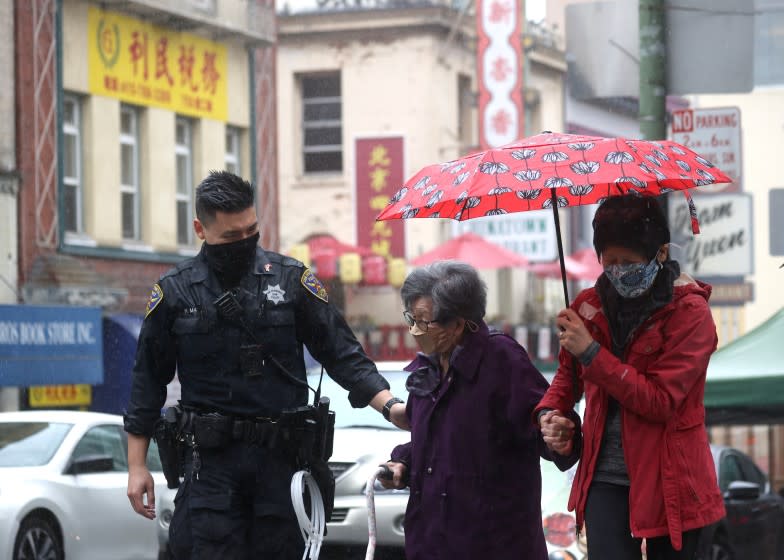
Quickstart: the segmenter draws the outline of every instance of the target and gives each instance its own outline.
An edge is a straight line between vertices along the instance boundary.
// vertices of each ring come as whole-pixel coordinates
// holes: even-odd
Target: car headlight
[[[543,519],[542,524],[546,541],[553,545],[563,547],[567,547],[574,543],[576,539],[576,524],[574,516],[566,513],[555,513],[547,516]]]

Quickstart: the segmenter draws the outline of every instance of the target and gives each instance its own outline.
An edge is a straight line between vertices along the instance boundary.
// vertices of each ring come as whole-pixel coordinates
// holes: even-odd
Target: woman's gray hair
[[[486,310],[487,288],[475,268],[465,263],[454,261],[437,261],[431,264],[413,270],[406,278],[401,289],[401,297],[405,309],[410,310],[416,300],[422,297],[431,298],[433,303],[433,320],[446,321],[458,318],[479,322],[483,320]]]

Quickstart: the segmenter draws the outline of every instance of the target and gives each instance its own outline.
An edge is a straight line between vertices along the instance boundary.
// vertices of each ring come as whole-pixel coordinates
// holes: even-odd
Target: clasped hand
[[[573,437],[574,439],[575,426],[574,422],[568,418],[561,412],[557,410],[551,410],[540,416],[539,423],[543,438],[548,448],[560,455],[567,456],[571,454],[574,446]]]

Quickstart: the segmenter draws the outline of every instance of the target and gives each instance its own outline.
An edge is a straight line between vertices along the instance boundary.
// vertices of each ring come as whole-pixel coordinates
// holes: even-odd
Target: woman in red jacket
[[[701,528],[721,519],[725,514],[704,424],[703,395],[708,361],[717,344],[716,329],[707,303],[711,287],[680,273],[679,263],[668,258],[670,235],[664,215],[655,198],[629,195],[609,198],[598,208],[593,222],[594,246],[604,271],[593,288],[582,291],[570,307],[560,312],[557,318],[561,348],[557,376],[535,411],[547,445],[560,454],[570,454],[574,444],[563,428],[569,425],[563,414],[575,405],[575,393],[586,395],[581,458],[572,489],[568,508],[576,511],[578,525],[586,527],[589,557],[604,560],[640,559],[641,538],[647,538],[647,559],[693,559]]]

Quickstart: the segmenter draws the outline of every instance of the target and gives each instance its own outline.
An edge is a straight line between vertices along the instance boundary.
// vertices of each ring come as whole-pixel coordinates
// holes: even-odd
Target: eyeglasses
[[[427,320],[416,320],[412,314],[412,313],[408,311],[404,311],[403,314],[404,319],[407,325],[410,327],[414,326],[416,324],[419,330],[426,333],[431,323],[436,323],[440,322],[436,320],[425,321]]]

